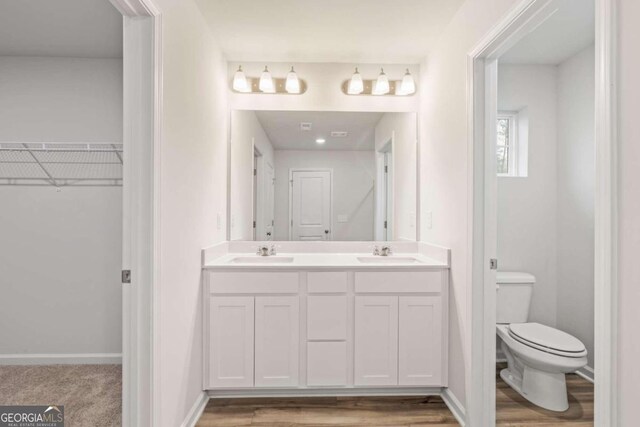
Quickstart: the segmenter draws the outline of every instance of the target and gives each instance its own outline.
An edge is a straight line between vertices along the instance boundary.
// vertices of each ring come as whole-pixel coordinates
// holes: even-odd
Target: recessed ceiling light
[[[316,143],[321,144],[323,144],[327,141],[323,138],[317,138],[316,141]]]

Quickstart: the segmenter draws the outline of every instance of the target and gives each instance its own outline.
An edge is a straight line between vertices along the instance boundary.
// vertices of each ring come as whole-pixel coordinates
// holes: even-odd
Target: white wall
[[[375,151],[353,151],[331,150],[324,151],[292,150],[275,150],[275,240],[289,240],[289,172],[291,168],[329,168],[333,170],[332,201],[333,213],[332,236],[333,240],[373,241],[374,217],[374,191],[375,169]],[[348,221],[344,223],[337,222],[338,215],[348,215]]]
[[[118,187],[63,188],[59,191],[52,187],[22,186],[18,187],[0,186],[0,272],[0,325],[0,354],[59,354],[108,353],[118,356],[121,351],[121,294],[120,273],[122,262],[122,189]],[[29,142],[122,142],[122,61],[117,59],[46,58],[42,57],[0,57],[0,141]]]
[[[162,140],[160,150],[160,225],[159,303],[160,323],[156,332],[159,348],[159,377],[154,385],[159,391],[160,402],[156,408],[159,425],[173,427],[181,425],[191,408],[202,393],[202,346],[201,249],[226,239],[226,205],[228,112],[226,99],[227,67],[217,42],[195,3],[191,0],[156,0],[162,14],[162,39],[163,93]],[[218,228],[215,222],[218,214],[223,220]]]
[[[122,142],[122,59],[82,58],[26,57],[16,57],[0,56],[0,141],[51,142]]]
[[[589,366],[593,368],[594,354],[594,196],[595,172],[595,61],[593,44],[558,66],[558,104],[557,190],[557,327],[579,338],[585,345],[588,352]]]
[[[417,115],[410,113],[388,113],[382,116],[375,129],[375,150],[379,151],[393,138],[392,174],[393,186],[393,214],[392,218],[393,230],[392,235],[394,240],[408,240],[412,241],[417,239],[416,231],[417,177]]]
[[[86,187],[64,188],[59,192],[53,187],[0,186],[0,197],[2,204],[0,211],[0,272],[0,286],[2,293],[0,306],[0,354],[111,354],[118,357],[122,350],[122,302],[120,276],[122,261],[122,189],[118,187]]]
[[[230,240],[253,240],[253,180],[254,146],[262,154],[263,160],[274,166],[274,152],[272,144],[253,111],[242,111],[236,110],[231,112],[231,161],[230,172],[231,180],[230,203],[231,215]]]
[[[640,3],[636,0],[618,0],[618,53],[619,57],[617,94],[618,98],[619,181],[618,185],[619,257],[619,302],[618,319],[619,327],[617,356],[618,356],[618,422],[620,426],[635,425],[640,417],[640,406],[637,402],[640,395],[640,371],[637,367],[637,363],[640,358],[640,343],[637,326],[640,322],[640,311],[637,304],[640,299],[640,263],[637,258],[640,251],[640,187],[640,130],[638,124],[638,114],[640,110],[640,60],[637,43],[640,38]]]
[[[500,65],[498,76],[498,110],[518,111],[526,108],[528,119],[528,177],[498,177],[498,238],[497,245],[500,270],[529,272],[537,277],[534,289],[529,320],[556,327],[557,275],[556,221],[557,211],[557,148],[558,144],[556,128],[557,110],[557,67],[552,65]]]
[[[467,0],[460,8],[440,39],[436,47],[421,66],[420,88],[422,94],[420,107],[421,209],[422,224],[420,240],[448,247],[452,249],[450,303],[449,372],[449,387],[464,406],[468,400],[466,389],[471,377],[470,366],[471,337],[470,333],[471,285],[471,272],[469,268],[469,237],[470,225],[467,221],[472,195],[469,191],[469,156],[467,134],[467,54],[511,6],[515,4],[517,0]],[[432,212],[432,228],[426,227],[428,214]]]

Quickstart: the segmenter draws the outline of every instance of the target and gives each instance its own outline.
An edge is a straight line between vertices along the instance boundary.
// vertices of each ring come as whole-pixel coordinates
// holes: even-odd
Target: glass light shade
[[[241,65],[234,75],[233,82],[233,90],[240,92],[249,92],[249,87],[247,79],[241,67]]]
[[[286,91],[291,94],[300,94],[300,82],[296,73],[293,67],[292,67],[290,72],[287,74],[285,86]]]
[[[262,92],[269,93],[275,93],[275,88],[273,79],[270,72],[269,72],[267,67],[265,65],[265,68],[261,75],[259,83],[259,88]]]
[[[374,95],[384,95],[389,93],[390,89],[389,81],[387,76],[384,72],[384,70],[381,70],[381,72],[376,81],[375,86],[373,92]]]
[[[349,82],[348,87],[348,91],[347,89],[348,94],[353,95],[361,94],[364,90],[364,86],[362,77],[357,68],[356,69]]]
[[[413,78],[408,69],[407,70],[404,76],[400,85],[400,95],[409,95],[415,93],[416,89],[415,82]]]

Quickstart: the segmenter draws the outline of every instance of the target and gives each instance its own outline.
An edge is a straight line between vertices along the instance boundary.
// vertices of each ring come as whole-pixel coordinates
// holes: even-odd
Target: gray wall
[[[121,352],[121,287],[119,280],[122,252],[122,189],[118,187],[63,188],[59,191],[52,187],[0,186],[0,354],[63,354],[106,353],[117,354]],[[122,142],[122,60],[116,59],[0,57],[0,141],[37,142]]]

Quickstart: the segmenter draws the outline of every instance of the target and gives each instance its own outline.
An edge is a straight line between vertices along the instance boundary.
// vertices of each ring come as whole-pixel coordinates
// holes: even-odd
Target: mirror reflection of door
[[[274,166],[267,162],[266,161],[264,171],[264,183],[263,187],[265,190],[265,213],[263,218],[264,230],[264,240],[273,240],[274,236],[274,213],[275,179]]]
[[[291,219],[290,239],[308,241],[331,240],[331,187],[332,174],[330,170],[291,170],[290,191]]]
[[[275,177],[273,165],[268,161],[264,157],[257,148],[254,148],[253,171],[253,240],[273,240],[274,228],[274,193]]]
[[[260,153],[257,149],[254,149],[253,172],[253,221],[252,225],[253,229],[253,241],[260,235],[257,229],[257,225],[259,222],[260,201],[259,192],[260,184],[258,176],[258,169]]]
[[[382,241],[389,241],[393,240],[393,154],[393,136],[392,139],[381,148],[377,153],[376,208],[376,222],[375,239]]]

